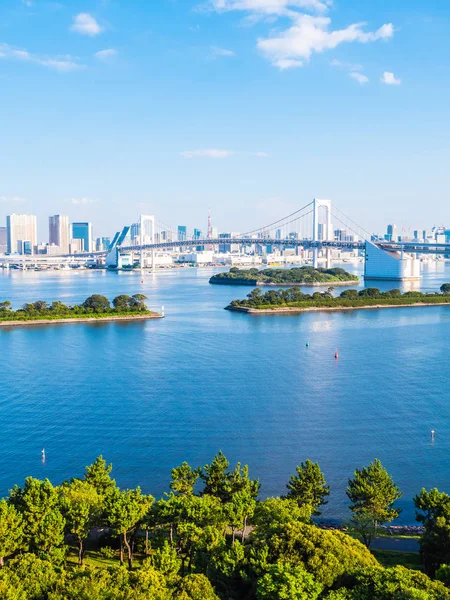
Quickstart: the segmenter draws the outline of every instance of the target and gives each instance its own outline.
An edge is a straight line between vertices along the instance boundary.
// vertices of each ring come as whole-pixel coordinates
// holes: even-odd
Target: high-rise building
[[[37,224],[35,215],[19,214],[11,214],[7,216],[7,252],[11,254],[17,253],[22,254],[32,254],[37,243]]]
[[[49,217],[49,245],[53,244],[60,247],[63,254],[68,254],[69,252],[70,233],[69,222],[69,217],[64,215],[55,215]]]
[[[100,237],[102,238],[97,238],[96,243],[96,251],[101,252],[109,251],[108,250],[111,244],[111,241],[109,237]]]
[[[91,222],[73,222],[71,228],[71,240],[82,240],[82,250],[85,252],[93,252],[93,230]]]
[[[397,241],[397,227],[395,224],[391,224],[387,226],[387,235],[386,239],[389,241]]]
[[[7,251],[7,228],[5,227],[0,227],[0,254],[5,254]]]
[[[186,241],[187,237],[187,228],[188,227],[179,225],[178,228],[178,241]]]

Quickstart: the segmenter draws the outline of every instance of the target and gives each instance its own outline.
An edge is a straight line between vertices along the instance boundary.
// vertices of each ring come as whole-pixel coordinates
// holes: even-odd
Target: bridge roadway
[[[130,246],[122,246],[118,249],[123,252],[133,252],[161,250],[168,250],[178,248],[186,249],[201,246],[211,246],[236,244],[241,246],[264,245],[291,247],[301,247],[307,249],[315,248],[324,249],[328,248],[335,249],[341,248],[349,250],[354,249],[361,250],[365,248],[366,241],[313,241],[309,239],[300,240],[268,238],[235,237],[237,238],[220,238],[168,241],[150,244]],[[0,256],[0,263],[37,263],[82,262],[89,258],[103,257],[109,252],[103,251],[83,254],[70,254],[49,256],[45,255],[32,255],[28,256],[18,255],[8,255]],[[450,254],[450,243],[389,242],[383,241],[375,241],[376,245],[386,250],[394,250],[422,254]]]

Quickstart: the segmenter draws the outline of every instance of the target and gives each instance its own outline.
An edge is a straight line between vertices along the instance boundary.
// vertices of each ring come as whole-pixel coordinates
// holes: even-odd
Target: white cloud
[[[24,5],[28,7],[32,7],[33,6],[33,2],[30,0],[21,0],[21,3]]]
[[[365,23],[357,23],[349,26],[345,29],[330,31],[331,20],[326,17],[316,17],[309,15],[303,14],[296,16],[293,20],[294,24],[286,30],[266,39],[260,39],[257,44],[258,48],[273,65],[281,68],[285,68],[286,61],[295,61],[300,62],[309,60],[313,53],[319,53],[336,48],[339,44],[352,42],[367,43],[392,37],[394,30],[392,25],[384,25],[375,32],[367,32],[363,30]]]
[[[394,73],[390,72],[384,72],[382,78],[381,77],[381,82],[387,85],[401,85],[401,79],[395,77]]]
[[[333,30],[331,26],[331,19],[324,15],[332,4],[332,0],[209,0],[208,8],[220,13],[234,11],[246,12],[246,23],[268,18],[275,20],[280,17],[286,17],[291,20],[291,25],[286,29],[275,32],[267,38],[260,38],[257,42],[257,46],[260,51],[273,65],[282,70],[300,67],[308,61],[314,53],[321,53],[335,48],[341,44],[355,42],[366,43],[393,38],[394,28],[391,23],[385,24],[375,31],[366,31],[364,22],[354,23],[345,28]]]
[[[118,54],[116,50],[114,49],[104,49],[106,50],[99,51],[94,54],[95,58],[103,62],[112,62],[117,55]]]
[[[228,57],[232,57],[236,54],[232,51],[224,48],[213,46],[210,47],[210,48],[212,55],[216,57],[219,56]]]
[[[332,4],[332,1],[312,0],[210,0],[209,8],[218,12],[242,11],[265,14],[280,15],[289,15],[293,9],[301,9],[321,13],[325,13]]]
[[[61,72],[69,72],[86,68],[85,66],[78,63],[73,57],[69,56],[44,57],[31,53],[26,50],[13,48],[7,44],[0,44],[0,58],[7,58],[36,64]]]
[[[91,14],[87,13],[80,13],[73,18],[73,23],[71,27],[71,30],[83,35],[94,37],[104,31],[104,28],[99,25],[96,20]]]
[[[258,151],[254,152],[251,152],[250,155],[253,156],[260,158],[269,158],[270,156],[270,154],[266,152]]]
[[[17,196],[0,196],[0,203],[21,203],[25,201],[25,199],[21,197]]]
[[[91,204],[95,202],[95,200],[85,197],[81,198],[74,198],[70,199],[70,202],[74,205],[87,205]]]
[[[214,149],[201,149],[197,150],[184,151],[180,155],[187,159],[198,158],[202,158],[223,159],[227,158],[233,155],[233,151]]]
[[[349,76],[358,82],[359,84],[363,85],[369,82],[369,78],[363,74],[357,71],[351,71],[350,73],[349,71]]]

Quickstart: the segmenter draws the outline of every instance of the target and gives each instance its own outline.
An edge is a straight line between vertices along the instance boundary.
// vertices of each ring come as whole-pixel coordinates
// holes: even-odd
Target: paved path
[[[414,553],[418,553],[420,550],[419,540],[410,538],[381,537],[374,538],[370,547],[371,550],[378,550],[397,551]]]

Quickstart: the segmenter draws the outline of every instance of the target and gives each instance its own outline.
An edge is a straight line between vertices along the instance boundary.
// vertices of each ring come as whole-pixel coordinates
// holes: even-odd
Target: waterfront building
[[[69,217],[65,215],[55,215],[49,217],[49,244],[60,247],[62,254],[68,254],[69,252],[70,234]]]
[[[35,215],[21,214],[11,214],[7,216],[7,253],[12,254],[18,253],[21,254],[33,254],[37,241],[37,223]]]
[[[73,222],[71,228],[72,232],[71,239],[74,240],[82,240],[82,251],[87,252],[93,252],[93,230],[92,223],[88,222]]]
[[[187,227],[185,226],[179,225],[177,230],[178,236],[178,241],[186,241],[187,237]]]
[[[104,252],[108,250],[111,244],[111,241],[109,237],[98,237],[96,241],[96,251],[100,252]]]
[[[70,240],[69,249],[69,253],[72,254],[78,254],[83,252],[83,240],[79,239],[72,239]]]
[[[0,254],[5,254],[7,251],[7,230],[6,226],[4,227],[0,227]]]

